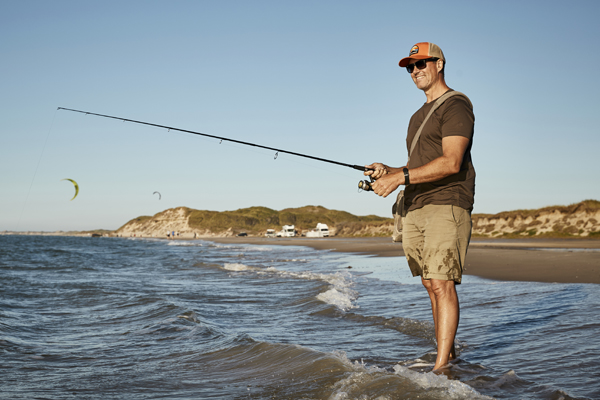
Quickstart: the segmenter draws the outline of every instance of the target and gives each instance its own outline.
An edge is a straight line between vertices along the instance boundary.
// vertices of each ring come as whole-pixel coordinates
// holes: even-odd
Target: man
[[[413,152],[409,156],[409,165],[397,169],[377,162],[367,166],[370,170],[364,174],[373,177],[372,189],[380,196],[386,197],[402,185],[406,185],[404,206],[407,213],[403,220],[402,241],[405,254],[413,276],[420,276],[430,298],[437,342],[437,356],[433,371],[439,370],[456,357],[454,342],[459,320],[459,303],[455,285],[460,284],[472,227],[471,216],[474,200],[475,174],[470,153],[474,129],[474,117],[470,100],[461,94],[447,98],[431,115],[424,125]],[[433,43],[421,42],[412,47],[409,56],[400,60],[399,65],[406,68],[417,87],[425,93],[427,101],[410,119],[407,136],[407,147],[410,151],[412,141],[424,120],[438,98],[452,90],[446,85],[444,69],[446,60],[440,48]]]

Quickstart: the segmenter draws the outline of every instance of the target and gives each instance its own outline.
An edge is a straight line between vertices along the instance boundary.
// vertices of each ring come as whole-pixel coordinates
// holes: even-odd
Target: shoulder
[[[438,112],[439,117],[445,120],[455,118],[465,118],[474,119],[473,106],[470,100],[467,96],[460,92],[452,91],[452,95],[445,100],[439,107]]]
[[[461,92],[457,91],[453,89],[451,89],[445,93],[444,92],[444,96],[448,96],[444,102],[445,106],[451,105],[466,106],[472,110],[473,108],[473,104],[467,95]]]
[[[438,110],[438,118],[441,128],[443,137],[450,136],[463,136],[469,138],[473,137],[473,130],[475,118],[472,105],[469,98],[465,95],[457,92],[453,92],[453,95],[445,100]]]
[[[466,108],[472,110],[473,106],[471,101],[468,96],[461,92],[456,91],[452,89],[445,94],[449,97],[444,101],[443,105],[446,107],[453,107]]]

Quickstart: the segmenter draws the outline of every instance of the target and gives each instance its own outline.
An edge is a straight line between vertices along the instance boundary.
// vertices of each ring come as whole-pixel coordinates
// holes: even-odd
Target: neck
[[[445,93],[447,91],[450,89],[446,84],[443,78],[439,77],[441,78],[433,85],[429,88],[425,90],[424,91],[426,95],[427,99],[427,103],[429,103],[435,100]]]

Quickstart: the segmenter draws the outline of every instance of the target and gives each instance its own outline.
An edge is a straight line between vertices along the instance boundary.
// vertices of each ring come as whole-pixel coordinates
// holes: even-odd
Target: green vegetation
[[[231,228],[234,232],[244,231],[250,234],[256,234],[270,228],[278,230],[284,225],[295,225],[297,230],[306,230],[314,228],[319,223],[325,223],[332,228],[338,225],[352,223],[357,230],[366,226],[386,224],[391,222],[392,218],[385,218],[372,215],[361,217],[342,211],[330,210],[321,206],[307,206],[298,208],[290,208],[278,211],[263,207],[253,207],[231,211],[220,212],[199,210],[189,210],[189,225],[191,229],[208,230],[215,232],[222,232]]]
[[[330,210],[321,206],[306,206],[298,208],[290,208],[278,211],[265,207],[254,207],[222,212],[192,209],[185,207],[178,208],[188,219],[188,226],[193,230],[220,233],[230,230],[235,233],[246,232],[253,235],[260,234],[270,228],[278,230],[284,225],[294,225],[298,231],[313,229],[318,223],[324,223],[337,231],[337,236],[353,236],[357,234],[363,236],[386,236],[392,233],[388,230],[372,234],[369,229],[391,224],[393,219],[373,215],[363,216],[357,216],[344,211]],[[141,216],[133,219],[119,229],[125,228],[128,224],[145,225],[157,223],[165,214],[174,210],[166,210],[153,216]]]
[[[581,211],[586,212],[594,212],[600,209],[600,201],[589,199],[591,200],[586,200],[566,206],[550,206],[538,209],[528,210],[518,210],[501,212],[497,214],[473,214],[474,223],[478,218],[495,218],[499,219],[501,218],[508,219],[521,218],[525,219],[528,217],[537,218],[542,212],[547,213],[558,212],[566,214],[570,214]]]
[[[129,221],[125,224],[116,230],[114,231],[117,231],[123,228],[129,224],[134,223],[143,223],[148,222],[155,217],[149,216],[140,216],[138,217],[133,219]],[[96,232],[94,231],[89,231],[92,232]]]
[[[294,225],[299,232],[315,228],[318,223],[325,223],[339,236],[345,237],[358,236],[367,237],[391,235],[393,219],[373,215],[357,216],[344,211],[331,210],[321,206],[305,206],[297,208],[290,208],[279,211],[264,207],[254,207],[222,212],[194,209],[183,207],[163,211],[153,216],[141,216],[133,219],[119,229],[125,228],[130,224],[135,226],[135,230],[156,229],[163,223],[178,221],[188,226],[192,231],[220,234],[228,232],[235,234],[245,232],[251,235],[261,235],[268,229],[280,230],[283,225]],[[558,238],[579,238],[585,230],[598,225],[598,221],[590,215],[600,211],[600,200],[586,200],[579,203],[563,206],[552,206],[534,210],[518,210],[498,213],[494,215],[486,214],[473,214],[474,227],[478,225],[477,221],[482,218],[489,218],[485,225],[477,227],[477,232],[473,232],[473,237],[491,237],[512,238],[535,237]],[[543,222],[535,218],[548,213],[560,213],[561,217],[553,219],[550,233]],[[594,231],[583,237],[600,238],[600,231]],[[506,226],[498,228],[493,219],[505,221]],[[583,213],[591,216],[571,218],[573,213]],[[523,222],[529,217],[528,223]]]
[[[546,232],[540,233],[536,235],[534,230],[532,231],[520,231],[508,233],[503,233],[502,235],[496,236],[496,238],[511,239],[528,238],[526,237],[545,238],[550,239],[552,238],[556,239],[563,238],[580,238],[580,236],[567,233],[568,232]]]
[[[280,226],[280,213],[274,210],[264,207],[250,207],[250,208],[221,212],[190,209],[188,213],[189,219],[188,223],[191,229],[208,230],[215,232],[220,232],[228,230],[230,228],[236,231],[244,231],[252,233]]]

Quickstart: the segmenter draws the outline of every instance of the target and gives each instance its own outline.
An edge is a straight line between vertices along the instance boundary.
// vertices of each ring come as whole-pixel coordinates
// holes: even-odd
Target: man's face
[[[425,69],[419,69],[415,67],[411,75],[414,82],[419,89],[426,91],[434,85],[438,80],[440,75],[439,74],[437,66],[439,60],[437,61],[427,61]],[[417,59],[410,59],[409,63],[414,63],[418,61]]]

